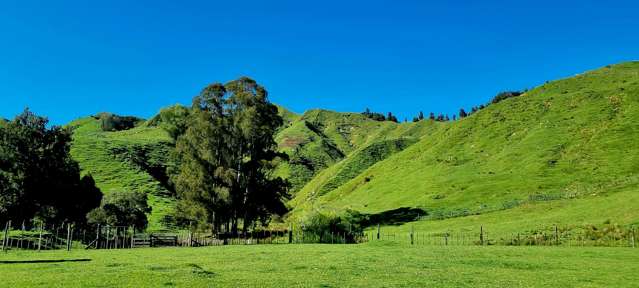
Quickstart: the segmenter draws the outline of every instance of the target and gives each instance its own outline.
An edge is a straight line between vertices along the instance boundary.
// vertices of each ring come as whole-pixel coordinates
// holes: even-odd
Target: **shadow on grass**
[[[90,259],[54,259],[52,260],[2,260],[1,259],[0,264],[27,264],[46,263],[51,263],[72,262],[87,262],[92,260]]]
[[[424,216],[428,214],[425,210],[418,208],[403,207],[395,209],[373,214],[363,214],[359,215],[359,219],[357,219],[360,225],[365,226],[373,226],[378,224],[383,225],[400,225],[409,222],[416,221],[420,216]]]

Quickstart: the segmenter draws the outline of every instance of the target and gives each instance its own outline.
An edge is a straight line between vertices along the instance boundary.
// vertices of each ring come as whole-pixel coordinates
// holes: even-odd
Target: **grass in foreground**
[[[357,245],[286,245],[234,246],[199,248],[160,248],[125,250],[17,252],[0,255],[0,278],[4,287],[160,287],[165,286],[194,287],[459,287],[539,287],[543,286],[564,287],[632,287],[639,283],[639,251],[631,248],[483,247],[451,247],[423,246],[413,247],[377,242]],[[42,263],[2,263],[11,261],[54,260],[68,260],[89,258],[90,261]]]

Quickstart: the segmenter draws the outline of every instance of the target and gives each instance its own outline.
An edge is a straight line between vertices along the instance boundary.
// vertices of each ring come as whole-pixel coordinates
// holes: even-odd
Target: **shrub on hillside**
[[[189,108],[179,105],[173,106],[161,109],[160,113],[153,118],[148,122],[150,126],[158,126],[162,128],[168,132],[172,139],[177,140],[177,138],[185,132],[188,127],[189,118],[191,114],[191,110]]]
[[[491,101],[491,103],[494,104],[498,103],[506,99],[516,97],[522,95],[523,93],[519,91],[507,91],[497,94]]]
[[[100,121],[100,126],[103,131],[116,131],[127,130],[135,127],[138,123],[142,121],[142,119],[132,116],[121,116],[110,113],[100,113],[97,117]]]
[[[317,212],[308,217],[304,224],[304,233],[311,239],[316,239],[320,243],[329,243],[339,241],[344,241],[347,243],[355,243],[357,238],[362,232],[362,226],[360,225],[358,220],[360,216],[357,212],[348,211],[341,215],[336,215]]]
[[[384,117],[384,114],[376,112],[371,112],[370,109],[366,108],[365,112],[362,112],[362,116],[363,115],[373,120],[378,121],[386,121],[387,119],[385,115]]]
[[[151,208],[147,205],[147,194],[138,192],[113,192],[105,196],[100,207],[93,210],[87,215],[88,222],[94,224],[104,224],[114,226],[128,226],[133,225],[137,228],[143,228],[147,226],[148,222],[146,214],[151,212]]]

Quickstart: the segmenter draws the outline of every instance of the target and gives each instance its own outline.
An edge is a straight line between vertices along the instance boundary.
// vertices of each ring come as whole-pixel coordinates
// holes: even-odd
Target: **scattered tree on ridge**
[[[468,115],[464,109],[462,107],[459,112],[459,118],[461,119],[467,117]]]

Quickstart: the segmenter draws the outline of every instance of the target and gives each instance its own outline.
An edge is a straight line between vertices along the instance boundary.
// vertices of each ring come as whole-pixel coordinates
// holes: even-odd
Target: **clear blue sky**
[[[209,83],[229,80],[245,75],[254,78],[268,89],[272,101],[298,112],[318,108],[361,112],[367,107],[375,111],[392,113],[411,119],[419,110],[454,113],[460,108],[484,103],[500,90],[522,89],[605,65],[639,58],[639,4],[635,1],[273,1],[5,1],[0,2],[0,117],[11,118],[27,106],[37,113],[49,116],[53,123],[62,124],[75,118],[103,111],[150,117],[162,107],[177,103],[190,104],[191,98]]]

